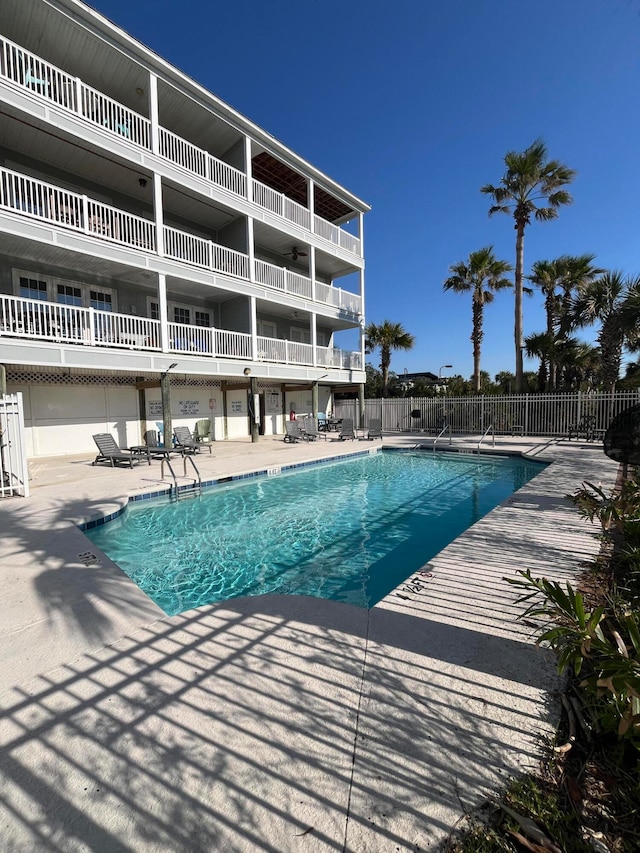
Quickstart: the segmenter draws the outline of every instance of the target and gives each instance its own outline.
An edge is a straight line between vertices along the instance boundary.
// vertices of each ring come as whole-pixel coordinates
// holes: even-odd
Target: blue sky
[[[489,199],[478,191],[483,183],[498,183],[504,171],[503,156],[509,150],[522,150],[539,136],[546,142],[549,154],[579,172],[571,190],[575,200],[553,223],[532,223],[525,236],[525,264],[563,254],[594,253],[599,266],[640,274],[640,111],[638,107],[640,56],[640,0],[344,0],[238,0],[225,4],[191,0],[93,0],[95,8],[372,206],[365,220],[367,322],[398,321],[417,338],[413,351],[393,354],[392,370],[436,371],[446,363],[467,378],[472,372],[470,297],[441,290],[450,265],[491,244],[497,256],[514,264],[515,236],[512,220],[503,214],[488,218]],[[482,365],[487,371],[514,370],[512,293],[502,292],[486,310]],[[544,330],[542,296],[525,299],[524,334]]]

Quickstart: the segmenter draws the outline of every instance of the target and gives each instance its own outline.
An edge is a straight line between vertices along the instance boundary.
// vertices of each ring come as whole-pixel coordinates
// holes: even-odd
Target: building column
[[[253,443],[258,442],[259,440],[259,423],[260,411],[258,387],[258,381],[256,377],[252,376],[250,378],[250,392],[252,400],[252,405],[249,410],[252,411],[251,424],[251,438]]]
[[[253,201],[252,180],[251,142],[251,139],[247,136],[244,137],[244,154],[246,182],[246,196],[249,201]]]
[[[254,283],[255,280],[255,255],[254,232],[254,221],[252,217],[248,217],[247,222],[247,237],[249,265],[249,280]]]
[[[310,316],[311,329],[310,330],[311,334],[312,356],[312,363],[315,368],[318,364],[317,353],[317,316],[315,312],[312,312]]]
[[[154,173],[153,178],[153,200],[154,216],[156,232],[156,249],[159,256],[164,256],[163,212],[162,189],[162,180],[159,174]]]
[[[168,312],[166,288],[166,276],[163,274],[158,274],[158,297],[160,316],[160,330],[161,348],[162,352],[169,352],[168,318]]]
[[[257,329],[257,301],[255,296],[250,296],[250,323],[251,345],[251,356],[253,361],[256,361],[258,356]]]
[[[156,74],[149,74],[149,90],[148,95],[149,111],[151,127],[151,149],[154,154],[158,155],[160,150],[159,135],[159,119],[158,96],[158,82]]]

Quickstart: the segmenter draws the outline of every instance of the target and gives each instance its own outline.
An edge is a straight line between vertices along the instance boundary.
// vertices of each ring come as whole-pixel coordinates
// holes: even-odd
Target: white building
[[[0,19],[0,363],[6,367],[7,392],[23,392],[30,456],[95,451],[92,433],[111,432],[122,447],[135,444],[162,419],[160,375],[170,367],[172,424],[194,427],[197,420],[209,419],[215,440],[249,435],[253,400],[259,404],[259,433],[282,434],[288,413],[331,409],[331,390],[364,383],[364,293],[363,218],[367,205],[79,0],[1,0]]]

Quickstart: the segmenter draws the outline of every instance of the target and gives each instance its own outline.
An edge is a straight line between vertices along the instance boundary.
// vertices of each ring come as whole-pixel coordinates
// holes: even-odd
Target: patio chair
[[[318,425],[315,418],[302,418],[301,427],[303,437],[309,440],[315,440],[318,438],[322,438],[327,439],[326,432],[323,432],[318,429]]]
[[[372,440],[379,437],[382,441],[382,431],[381,420],[377,419],[372,419],[369,426],[368,431],[368,438]]]
[[[353,419],[343,418],[339,436],[339,440],[343,440],[348,439],[355,440],[356,436],[354,428]]]
[[[211,455],[211,445],[198,442],[191,432],[188,427],[175,427],[174,432],[176,447],[182,454],[183,456],[187,453],[199,453],[202,447],[207,446]]]
[[[285,443],[294,443],[304,438],[300,425],[298,421],[285,421],[285,435],[283,439]]]
[[[194,435],[196,442],[209,442],[211,439],[210,435],[211,429],[211,425],[209,419],[201,419],[196,422],[194,431]]]
[[[150,456],[155,459],[170,458],[170,454],[180,452],[174,448],[166,448],[159,443],[159,433],[155,430],[147,430],[144,435],[145,444],[148,449]]]
[[[118,464],[124,463],[133,468],[133,462],[139,462],[141,457],[139,447],[135,450],[129,449],[124,450],[119,447],[113,436],[109,433],[93,435],[93,439],[97,447],[99,452],[92,464],[95,465],[100,462],[109,462],[112,468]]]

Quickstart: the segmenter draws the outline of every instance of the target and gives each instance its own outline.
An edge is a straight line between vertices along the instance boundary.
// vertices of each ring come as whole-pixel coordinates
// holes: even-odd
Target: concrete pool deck
[[[118,510],[128,495],[159,488],[160,461],[126,470],[91,466],[89,456],[30,462],[32,498],[0,501],[0,636],[2,715],[0,726],[0,820],[4,849],[14,851],[354,851],[434,850],[458,820],[514,772],[537,766],[541,739],[555,728],[558,682],[551,657],[533,646],[529,629],[517,620],[514,589],[502,579],[523,568],[558,579],[571,579],[599,549],[594,528],[582,521],[564,496],[586,479],[612,486],[618,469],[594,443],[498,438],[495,450],[530,452],[554,463],[431,560],[417,584],[403,585],[368,611],[323,599],[277,596],[242,598],[168,617],[76,528],[75,523]],[[365,450],[380,443],[323,441],[293,445],[267,438],[254,445],[247,441],[219,442],[197,459],[203,479],[236,475],[288,463]],[[433,439],[415,434],[384,437],[384,446],[410,446]],[[474,450],[479,437],[454,438],[454,446]]]

